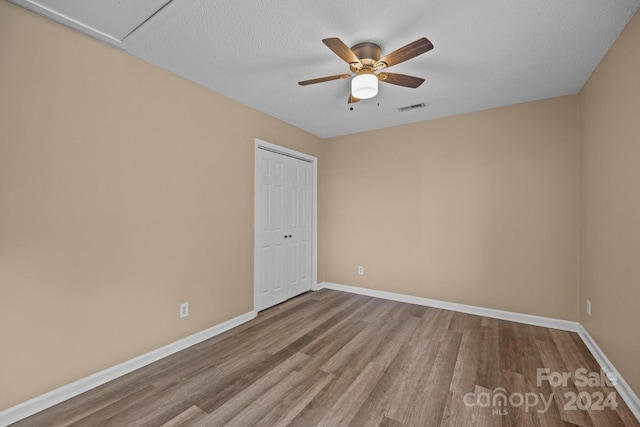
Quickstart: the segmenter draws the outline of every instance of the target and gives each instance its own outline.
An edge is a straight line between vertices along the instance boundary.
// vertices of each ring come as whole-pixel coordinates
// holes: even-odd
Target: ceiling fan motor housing
[[[371,69],[373,72],[373,65],[380,59],[381,55],[381,50],[380,46],[374,43],[368,42],[364,42],[354,45],[351,49],[353,52],[360,60],[360,64],[350,64],[350,68],[352,72],[357,72],[363,69]]]
[[[351,49],[361,61],[365,59],[370,59],[374,62],[379,60],[381,55],[381,50],[380,46],[374,43],[368,42],[365,42],[354,45]]]

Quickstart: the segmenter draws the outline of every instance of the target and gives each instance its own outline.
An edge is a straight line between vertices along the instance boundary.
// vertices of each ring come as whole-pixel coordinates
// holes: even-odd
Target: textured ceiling
[[[11,0],[16,3],[111,44],[149,62],[323,138],[358,132],[575,93],[579,91],[639,6],[640,0],[412,0],[393,2],[379,0],[357,1],[244,0],[235,1],[188,0],[123,2],[116,0],[69,1],[53,0]],[[434,44],[434,50],[392,68],[388,71],[424,77],[426,82],[416,90],[382,83],[377,97],[353,105],[353,112],[348,107],[349,79],[302,87],[296,82],[313,78],[349,72],[348,66],[320,41],[325,38],[338,37],[350,46],[366,40],[379,43],[383,55],[424,36]],[[397,108],[423,102],[427,107],[400,113]],[[64,12],[57,15],[56,7]]]

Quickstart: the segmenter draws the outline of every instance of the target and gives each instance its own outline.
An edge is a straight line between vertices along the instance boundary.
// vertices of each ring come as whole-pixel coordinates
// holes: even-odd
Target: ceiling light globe
[[[352,79],[351,86],[351,90],[353,97],[360,99],[368,99],[373,97],[377,95],[378,91],[378,79],[376,75],[372,74],[361,74],[356,76]]]

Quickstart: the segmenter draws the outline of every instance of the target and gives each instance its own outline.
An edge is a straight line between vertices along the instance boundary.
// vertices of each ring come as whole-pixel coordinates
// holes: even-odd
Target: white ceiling
[[[10,0],[15,3],[118,47],[133,55],[323,138],[353,133],[575,93],[579,91],[640,5],[640,0],[409,0],[392,2],[387,0],[349,1],[252,0],[230,1],[192,0],[98,0],[84,1],[62,0]],[[434,44],[434,50],[392,68],[388,71],[424,77],[426,81],[417,90],[381,83],[378,96],[353,105],[353,112],[348,107],[349,78],[303,87],[297,81],[349,72],[348,66],[320,41],[325,38],[338,37],[350,46],[366,40],[379,43],[383,55],[424,36]],[[423,102],[427,108],[399,112],[397,108]]]

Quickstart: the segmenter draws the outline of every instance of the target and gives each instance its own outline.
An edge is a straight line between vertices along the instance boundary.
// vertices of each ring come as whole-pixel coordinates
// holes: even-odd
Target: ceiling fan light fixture
[[[433,49],[433,44],[427,39],[423,37],[396,50],[381,58],[379,45],[371,42],[359,43],[350,48],[338,37],[322,39],[323,43],[339,57],[349,65],[350,74],[341,74],[301,81],[297,83],[302,86],[342,79],[354,76],[351,80],[351,92],[348,99],[348,104],[356,103],[363,99],[374,98],[378,93],[378,80],[386,83],[414,89],[418,87],[424,82],[424,78],[395,73],[381,72],[388,68],[416,57]]]
[[[368,74],[360,74],[356,76],[352,79],[351,86],[351,90],[353,97],[360,99],[368,99],[373,97],[377,95],[378,91],[378,79],[376,75],[366,73]]]

